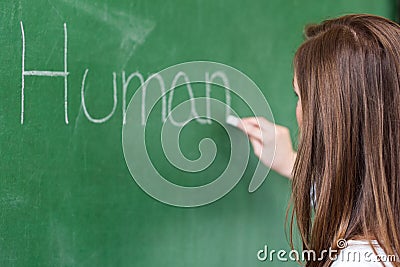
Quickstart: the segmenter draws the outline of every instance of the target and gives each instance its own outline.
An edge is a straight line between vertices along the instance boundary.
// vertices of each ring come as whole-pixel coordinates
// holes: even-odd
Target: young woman
[[[275,125],[262,118],[243,118],[240,127],[249,137],[256,154],[267,165],[279,173],[293,179],[292,188],[293,214],[291,224],[296,221],[303,243],[303,249],[314,250],[322,259],[309,259],[305,266],[399,266],[400,244],[400,25],[384,18],[370,15],[348,15],[305,28],[306,41],[300,46],[294,58],[294,89],[298,97],[296,115],[299,127],[299,140],[298,153],[294,152],[287,128]],[[276,140],[275,160],[268,162],[275,145],[270,136],[275,132]],[[321,252],[330,248],[338,251],[337,259]]]

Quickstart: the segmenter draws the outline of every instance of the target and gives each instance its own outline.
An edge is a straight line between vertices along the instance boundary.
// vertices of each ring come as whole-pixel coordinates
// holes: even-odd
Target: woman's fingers
[[[250,137],[259,140],[261,143],[266,140],[269,140],[274,138],[275,129],[275,125],[264,118],[260,117],[256,118],[250,118],[241,118],[238,124],[238,128],[240,129]]]
[[[254,152],[254,153],[257,157],[261,159],[261,155],[263,150],[263,146],[262,141],[261,143],[258,139],[252,138],[250,137],[249,139],[252,145]]]
[[[264,130],[268,130],[274,127],[275,126],[274,124],[263,117],[248,117],[246,118],[242,118],[241,121],[246,124],[251,124],[255,126],[259,127]]]
[[[256,139],[260,142],[264,141],[263,140],[263,135],[262,131],[259,127],[254,125],[254,124],[246,122],[247,121],[241,121],[240,123],[239,121],[238,128],[240,129],[247,135],[252,139]]]
[[[239,120],[237,127],[243,131],[248,136],[256,156],[267,166],[281,174],[291,179],[291,174],[296,156],[296,152],[294,152],[290,135],[289,129],[283,126],[276,125],[261,117],[254,118],[243,118]]]

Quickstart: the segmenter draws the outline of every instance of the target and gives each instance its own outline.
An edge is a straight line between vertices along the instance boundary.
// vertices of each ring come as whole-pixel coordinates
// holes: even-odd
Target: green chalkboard
[[[221,198],[206,205],[185,208],[164,203],[147,194],[133,179],[124,156],[122,129],[132,120],[140,120],[142,114],[125,112],[133,95],[151,75],[176,64],[195,61],[209,61],[221,63],[241,71],[257,84],[270,106],[276,122],[289,127],[296,141],[295,98],[291,88],[293,54],[302,41],[302,29],[305,24],[348,13],[370,13],[395,18],[394,1],[359,0],[355,1],[282,0],[224,1],[66,0],[2,0],[0,7],[0,266],[264,266],[296,266],[295,262],[260,262],[256,253],[266,245],[271,249],[290,250],[285,233],[285,213],[290,194],[290,181],[271,171],[262,185],[252,193],[247,190],[259,160],[250,154],[244,173],[236,186]],[[193,173],[169,164],[161,148],[161,133],[163,122],[163,102],[159,99],[149,116],[145,134],[149,157],[156,170],[170,182],[185,187],[195,187],[210,183],[223,172],[232,149],[250,147],[246,139],[233,129],[227,130],[216,122],[209,123],[191,122],[180,131],[179,142],[183,156],[192,161],[200,157],[199,145],[204,138],[212,139],[217,150],[214,161],[207,169]],[[232,95],[230,106],[241,116],[251,115],[251,111],[237,96]],[[212,97],[226,103],[226,90],[216,83],[210,87]],[[171,106],[175,107],[189,98],[187,90],[176,90]],[[204,84],[192,84],[194,97],[207,97]],[[147,171],[143,160],[136,157],[132,165],[146,175]],[[228,131],[233,131],[240,142],[229,145]],[[240,84],[231,84],[237,77],[225,72],[232,87],[244,89]],[[211,102],[211,110],[222,119],[224,113]],[[171,85],[171,80],[165,79],[165,89]],[[140,143],[133,141],[133,148]]]

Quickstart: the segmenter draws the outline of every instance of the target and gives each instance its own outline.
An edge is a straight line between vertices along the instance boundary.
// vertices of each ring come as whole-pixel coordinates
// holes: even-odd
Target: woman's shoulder
[[[337,259],[332,263],[331,267],[348,267],[346,266],[359,267],[363,266],[368,267],[380,267],[385,266],[390,267],[394,266],[391,262],[397,260],[392,256],[388,256],[380,246],[376,240],[369,241],[363,240],[348,240],[347,243],[347,247],[341,250],[337,257]],[[376,250],[376,254],[374,251],[372,247]]]

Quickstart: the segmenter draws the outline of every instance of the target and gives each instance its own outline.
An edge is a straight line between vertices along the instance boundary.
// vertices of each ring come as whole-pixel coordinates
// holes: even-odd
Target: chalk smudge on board
[[[138,17],[121,11],[109,9],[106,4],[104,7],[91,5],[80,1],[76,1],[60,0],[63,2],[74,8],[75,8],[83,12],[97,20],[111,27],[122,35],[122,39],[120,48],[129,53],[128,55],[124,55],[125,61],[122,68],[124,68],[138,46],[144,43],[146,38],[152,32],[156,25],[154,21]]]
[[[14,208],[24,203],[24,199],[20,196],[19,196],[12,194],[8,193],[4,195],[0,198],[0,206],[6,206],[9,208]]]
[[[56,253],[52,259],[54,265],[59,266],[70,266],[77,265],[73,253],[75,245],[75,239],[74,237],[75,233],[58,218],[51,216],[49,222],[49,234],[48,236],[50,240],[52,246]]]

